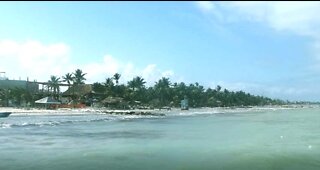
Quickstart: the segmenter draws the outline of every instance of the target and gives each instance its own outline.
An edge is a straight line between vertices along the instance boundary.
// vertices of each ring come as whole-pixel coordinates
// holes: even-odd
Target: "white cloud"
[[[147,81],[148,79],[148,83],[151,85],[157,81],[160,77],[159,75],[154,75],[157,74],[157,70],[156,66],[157,68],[156,64],[151,64],[147,66],[142,70],[142,75]]]
[[[213,10],[215,7],[214,8],[214,3],[213,3],[209,1],[197,1],[196,3],[200,9],[206,12]]]
[[[163,71],[159,69],[158,69],[156,64],[150,64],[144,68],[141,72],[142,77],[147,81],[147,85],[154,85],[154,83],[163,77],[171,78],[169,79],[172,81],[177,81],[182,78],[175,76],[174,72],[171,70],[167,70]]]
[[[87,73],[86,78],[87,76],[87,81],[93,83],[91,82],[98,81],[104,81],[105,78],[110,77],[116,73],[120,71],[120,63],[115,58],[110,55],[105,55],[102,60],[101,62],[95,62],[89,63],[85,65],[82,67],[84,72]]]
[[[47,45],[41,43],[37,41],[18,42],[10,40],[4,40],[0,42],[0,58],[1,62],[0,67],[1,71],[5,71],[9,77],[16,79],[20,77],[23,79],[30,78],[31,80],[36,79],[43,81],[47,80],[50,75],[62,74],[61,70],[65,70],[65,64],[68,64],[70,59],[69,54],[70,49],[67,45],[63,43],[59,43]]]
[[[225,21],[230,21],[230,18],[233,18],[232,21],[240,20],[244,20],[256,22],[261,22],[273,28],[278,31],[290,31],[297,34],[302,35],[306,35],[315,37],[319,37],[320,27],[319,29],[320,20],[320,16],[316,14],[318,14],[318,10],[320,6],[320,2],[265,2],[262,1],[258,2],[207,2],[203,3],[199,2],[196,3],[200,10],[205,11],[214,11],[224,17]],[[219,8],[214,7],[219,5]]]
[[[75,65],[72,61],[70,52],[71,50],[69,46],[64,43],[44,44],[38,41],[30,41],[20,42],[9,40],[0,40],[0,71],[6,71],[6,76],[12,79],[27,79],[29,76],[29,80],[48,81],[51,75],[62,76],[68,73],[72,73],[76,68],[82,69],[84,73],[87,73],[86,77],[87,83],[102,82],[108,77],[112,77],[116,73],[121,73],[120,83],[124,83],[136,76],[142,76],[151,86],[157,80],[161,78],[162,76],[173,77],[174,73],[172,70],[161,70],[154,64],[150,64],[141,69],[135,66],[133,63],[121,61],[111,55],[106,55],[100,59],[102,61],[94,61],[81,65]]]
[[[172,77],[174,74],[175,73],[171,70],[169,70],[164,72],[160,75],[163,77]]]
[[[265,23],[269,26],[278,31],[289,31],[301,35],[305,35],[315,37],[319,37],[319,33],[320,29],[318,27],[320,23],[320,17],[317,13],[320,6],[320,2],[244,2],[230,2],[228,3],[221,3],[228,11],[232,11],[233,15],[239,16],[239,19],[243,19]]]
[[[320,15],[317,14],[320,8],[320,2],[282,2],[276,1],[272,2],[262,1],[257,2],[214,2],[196,3],[196,5],[200,10],[205,12],[210,15],[217,20],[227,22],[254,22],[263,24],[271,28],[276,31],[287,33],[289,33],[300,36],[304,36],[310,39],[315,44],[310,47],[314,47],[312,50],[315,61],[315,65],[318,65],[320,68],[320,62],[319,57],[320,49],[317,44],[320,42]]]
[[[142,70],[142,73],[143,77],[148,78],[150,78],[151,77],[153,72],[155,72],[156,68],[156,65],[155,64],[151,64],[149,65],[145,68]]]
[[[131,80],[136,76],[142,76],[142,78],[144,78],[147,83],[147,85],[153,85],[153,83],[159,79],[164,76],[166,77],[173,78],[174,72],[171,70],[166,70],[162,71],[162,70],[157,68],[157,65],[153,64],[150,64],[146,66],[147,67],[141,69],[135,66],[133,63],[120,61],[110,55],[106,55],[103,59],[103,62],[93,62],[88,64],[83,67],[83,71],[87,73],[87,80],[89,83],[98,82],[103,82],[106,78],[111,77],[116,73],[122,74],[121,75],[119,82],[121,83],[125,83],[130,80]]]

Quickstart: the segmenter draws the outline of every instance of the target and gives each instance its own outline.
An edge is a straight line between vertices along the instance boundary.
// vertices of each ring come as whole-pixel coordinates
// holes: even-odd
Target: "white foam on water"
[[[11,128],[12,124],[4,123],[2,125],[1,123],[1,128],[4,129]]]
[[[276,111],[282,108],[264,107],[260,107],[242,108],[231,108],[225,107],[227,108],[209,108],[191,109],[186,111],[182,111],[178,110],[170,112],[165,115],[170,116],[170,115],[175,116],[191,116],[202,115],[206,115],[224,113],[241,113],[256,112],[275,111]],[[289,108],[285,108],[283,109],[287,109]]]

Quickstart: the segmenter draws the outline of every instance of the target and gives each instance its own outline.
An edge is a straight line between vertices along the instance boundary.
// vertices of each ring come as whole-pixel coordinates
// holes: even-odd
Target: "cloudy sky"
[[[86,73],[87,83],[100,82],[117,72],[122,75],[121,82],[125,82],[138,75],[143,77],[151,85],[162,76],[169,77],[172,82],[179,82],[183,81],[187,83],[198,82],[206,87],[214,87],[219,84],[224,88],[232,90],[243,90],[250,93],[288,100],[303,100],[320,101],[320,16],[318,12],[320,8],[320,2],[0,2],[0,71],[6,71],[5,76],[11,79],[25,79],[41,81],[48,81],[51,75],[61,76],[78,68]]]

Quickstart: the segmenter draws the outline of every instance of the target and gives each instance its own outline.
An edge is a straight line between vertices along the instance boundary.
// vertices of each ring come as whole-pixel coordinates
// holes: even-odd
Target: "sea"
[[[94,113],[69,115],[65,113],[50,115],[31,115],[13,114],[6,118],[0,118],[0,170],[145,170],[197,170],[201,169],[214,170],[320,170],[320,107],[306,108],[254,107],[252,108],[235,108],[225,109],[213,108],[191,109],[187,111],[176,110],[166,111],[158,111],[165,113],[165,116],[146,116],[124,115],[98,114]]]

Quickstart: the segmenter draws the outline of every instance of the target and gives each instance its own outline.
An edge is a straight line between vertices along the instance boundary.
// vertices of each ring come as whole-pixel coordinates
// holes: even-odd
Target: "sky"
[[[88,2],[0,2],[0,70],[6,73],[1,75],[15,80],[48,81],[51,75],[62,76],[79,68],[86,73],[86,83],[103,82],[115,73],[121,73],[120,83],[125,83],[136,76],[142,76],[150,86],[162,77],[169,77],[171,82],[184,82],[188,84],[197,82],[207,88],[214,88],[219,85],[230,90],[241,90],[257,95],[293,101],[320,101],[320,16],[317,12],[320,8],[320,2],[212,2],[208,1],[194,2]]]

